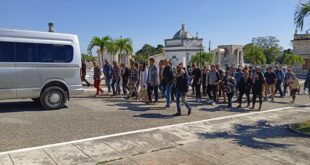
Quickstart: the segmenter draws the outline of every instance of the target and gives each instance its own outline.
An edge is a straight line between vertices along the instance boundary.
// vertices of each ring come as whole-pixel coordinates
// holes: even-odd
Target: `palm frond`
[[[296,26],[297,29],[298,27],[301,31],[303,28],[305,16],[306,18],[310,13],[310,1],[304,3],[300,3],[296,9],[294,17],[294,22]]]

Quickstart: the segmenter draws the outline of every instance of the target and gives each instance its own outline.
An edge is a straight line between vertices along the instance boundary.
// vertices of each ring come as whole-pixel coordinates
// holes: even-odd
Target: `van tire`
[[[56,86],[52,86],[45,89],[41,94],[40,101],[43,108],[47,110],[55,110],[63,108],[67,100],[67,96],[65,91],[61,88]]]

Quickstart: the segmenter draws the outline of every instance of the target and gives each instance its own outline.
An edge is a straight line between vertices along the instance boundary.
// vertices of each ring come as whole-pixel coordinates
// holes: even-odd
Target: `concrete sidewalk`
[[[72,164],[122,164],[126,165],[135,164],[143,164],[147,165],[160,164],[191,164],[195,165],[218,164],[270,164],[274,165],[279,164],[308,164],[310,161],[310,138],[301,136],[291,132],[287,129],[286,125],[292,123],[303,121],[309,119],[310,115],[310,107],[303,107],[297,108],[287,107],[285,108],[277,109],[260,112],[249,113],[211,119],[207,120],[141,130],[80,140],[38,147],[5,152],[0,153],[0,164],[6,165],[33,164],[57,164],[61,165]]]

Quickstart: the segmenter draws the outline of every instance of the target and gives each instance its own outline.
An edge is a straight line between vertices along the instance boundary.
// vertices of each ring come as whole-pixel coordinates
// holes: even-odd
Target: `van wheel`
[[[54,110],[58,109],[63,108],[67,100],[67,96],[65,92],[62,88],[58,87],[49,87],[45,89],[41,95],[40,99],[41,105],[42,105],[44,109],[50,110]]]

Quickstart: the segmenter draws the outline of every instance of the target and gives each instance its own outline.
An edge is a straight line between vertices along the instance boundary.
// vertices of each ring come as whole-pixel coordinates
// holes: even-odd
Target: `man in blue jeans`
[[[275,94],[276,94],[278,90],[279,92],[281,97],[285,96],[284,95],[281,87],[282,83],[283,82],[285,78],[284,75],[285,77],[283,70],[279,68],[279,65],[276,65],[275,68],[275,73],[277,77],[277,80],[275,88]]]
[[[174,75],[172,68],[170,64],[171,63],[166,63],[166,65],[163,71],[163,78],[166,84],[164,88],[165,88],[166,105],[166,108],[169,108],[170,107],[171,99],[171,93],[173,85]]]
[[[113,65],[109,64],[108,60],[105,60],[105,65],[103,67],[103,71],[105,78],[106,85],[108,86],[108,92],[111,92],[111,87],[112,71],[112,66]]]

